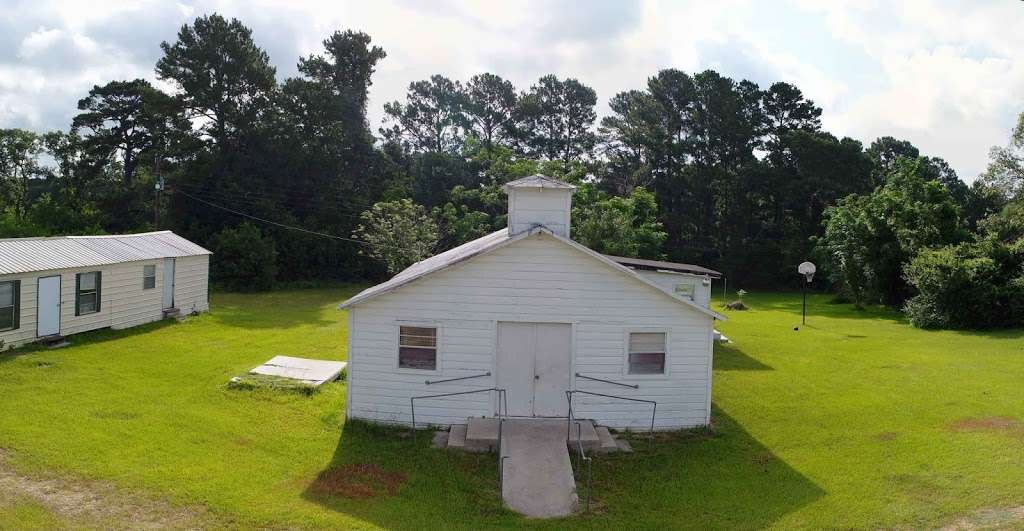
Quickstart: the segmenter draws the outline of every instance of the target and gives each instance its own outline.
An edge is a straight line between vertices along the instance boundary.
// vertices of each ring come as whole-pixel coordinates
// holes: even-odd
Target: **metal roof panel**
[[[120,235],[86,236],[70,236],[46,238],[22,238],[0,239],[0,274],[10,274],[94,266],[133,261],[211,254],[208,250],[169,231]]]

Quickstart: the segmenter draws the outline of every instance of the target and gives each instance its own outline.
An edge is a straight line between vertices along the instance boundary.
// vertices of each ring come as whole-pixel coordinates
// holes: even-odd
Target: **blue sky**
[[[335,30],[352,28],[367,32],[389,54],[374,77],[369,111],[372,129],[379,127],[382,103],[401,98],[408,83],[438,73],[462,80],[482,71],[498,73],[524,89],[546,72],[575,77],[597,89],[602,114],[609,98],[619,91],[641,87],[660,68],[673,67],[693,72],[709,68],[765,85],[778,80],[794,83],[824,109],[823,125],[837,136],[850,136],[866,143],[886,134],[913,141],[925,154],[945,157],[967,182],[984,169],[990,146],[1005,143],[1016,117],[1024,106],[1024,1],[820,0],[681,2],[642,0],[476,2],[391,0],[364,2],[297,0],[287,2],[183,1],[71,2],[0,0],[0,127],[24,127],[40,131],[68,127],[76,102],[96,83],[139,77],[155,80],[152,67],[160,55],[159,41],[173,39],[178,28],[199,14],[214,12],[237,17],[253,29],[257,42],[268,51],[282,78],[294,74],[297,57],[318,51],[321,40]]]

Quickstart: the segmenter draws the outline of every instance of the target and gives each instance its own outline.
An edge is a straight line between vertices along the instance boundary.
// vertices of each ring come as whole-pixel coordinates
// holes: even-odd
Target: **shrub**
[[[212,259],[213,267],[213,280],[228,290],[239,291],[257,291],[270,289],[274,286],[277,270],[276,266],[277,254],[275,243],[272,239],[263,236],[258,228],[251,224],[245,223],[235,228],[225,229],[213,237],[212,244],[214,255]]]
[[[918,294],[907,302],[904,309],[912,324],[922,328],[984,328],[1021,326],[1024,321],[1024,241],[1008,244],[995,240],[986,240],[979,243],[966,243],[922,251],[905,268],[906,281],[916,288]]]
[[[396,201],[375,203],[371,208],[360,215],[360,224],[352,235],[366,242],[370,245],[361,252],[384,263],[389,273],[394,274],[417,262],[430,256],[438,241],[438,227],[424,207],[413,202],[409,199],[401,199]]]

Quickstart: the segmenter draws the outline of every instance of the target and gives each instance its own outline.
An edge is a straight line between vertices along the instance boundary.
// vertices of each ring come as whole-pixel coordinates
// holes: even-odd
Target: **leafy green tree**
[[[589,156],[596,142],[596,134],[592,131],[596,116],[595,106],[597,101],[596,91],[573,78],[561,80],[554,75],[545,75],[520,98],[517,117],[521,122],[520,129],[523,145],[528,156],[567,163],[578,161]]]
[[[920,155],[919,149],[910,142],[905,140],[899,140],[890,136],[884,136],[873,141],[867,150],[867,154],[871,159],[874,166],[873,175],[875,184],[882,184],[885,178],[895,172],[899,159],[903,158],[912,160],[916,160]]]
[[[276,88],[275,69],[269,62],[269,56],[252,40],[252,31],[236,19],[228,20],[217,14],[197,18],[191,26],[185,25],[179,30],[175,44],[164,42],[160,45],[164,55],[157,63],[156,70],[158,77],[175,85],[180,91],[180,101],[186,111],[187,118],[197,125],[201,137],[225,151],[228,143],[235,142],[266,113]]]
[[[38,157],[44,152],[43,142],[39,135],[23,129],[0,129],[0,197],[12,209],[15,220],[20,221],[24,219],[29,207],[29,194],[30,180],[40,177],[43,173]]]
[[[277,250],[273,239],[263,236],[259,228],[249,223],[244,223],[235,227],[226,228],[212,237],[210,246],[217,257],[213,262],[213,282],[223,285],[227,289],[234,291],[261,291],[270,289],[274,286],[277,270]]]
[[[362,251],[367,255],[384,263],[389,273],[395,274],[413,264],[430,256],[437,245],[438,237],[437,225],[424,208],[408,199],[377,203],[360,215],[360,224],[353,233],[353,237],[360,239],[369,245]]]
[[[802,92],[795,86],[784,82],[778,82],[771,85],[763,95],[762,100],[768,133],[772,141],[779,142],[784,134],[790,131],[799,130],[814,132],[820,130],[820,118],[822,111],[813,101],[805,99]]]
[[[1024,239],[1009,243],[989,238],[976,243],[965,243],[921,251],[905,268],[906,279],[918,293],[906,303],[904,308],[912,324],[924,328],[967,328],[1018,327],[1024,325]]]
[[[628,197],[608,196],[588,182],[578,187],[574,197],[572,235],[573,239],[598,252],[619,256],[654,259],[664,258],[660,248],[667,237],[657,217],[657,205],[654,195],[641,187],[636,187]]]
[[[986,171],[982,174],[981,179],[990,186],[1001,191],[1007,199],[1020,198],[1024,187],[1024,111],[1019,115],[1017,123],[1012,132],[1009,143],[1005,146],[995,146],[990,151],[990,161]]]
[[[494,74],[484,73],[473,76],[465,86],[464,106],[462,110],[465,116],[465,122],[471,134],[480,140],[488,157],[492,154],[496,143],[510,143],[517,133],[516,114],[517,97],[512,83]]]
[[[126,186],[131,186],[138,166],[141,160],[161,148],[166,151],[171,142],[172,131],[186,130],[189,126],[180,118],[174,98],[153,87],[148,81],[141,79],[130,81],[113,81],[103,86],[94,86],[87,96],[78,102],[79,114],[74,117],[72,124],[73,133],[82,136],[82,147],[97,164],[116,158],[121,162],[122,180]]]
[[[894,173],[886,178],[886,183],[868,195],[851,195],[840,200],[837,205],[825,211],[825,233],[818,243],[833,279],[859,304],[868,301],[877,301],[896,306],[901,305],[912,292],[903,277],[904,266],[922,250],[962,241],[968,236],[961,226],[957,207],[944,187],[937,182],[925,180],[925,171],[921,161],[897,160]]]
[[[447,153],[458,153],[462,148],[467,124],[463,112],[465,100],[461,83],[439,75],[434,75],[430,79],[410,83],[405,103],[393,102],[384,105],[385,124],[392,124],[387,128],[382,128],[380,132],[387,141],[401,144],[408,150],[422,152]]]

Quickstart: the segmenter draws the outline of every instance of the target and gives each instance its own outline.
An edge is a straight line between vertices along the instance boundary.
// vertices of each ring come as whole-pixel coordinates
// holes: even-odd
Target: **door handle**
[[[539,375],[535,374],[535,380],[539,380]]]

